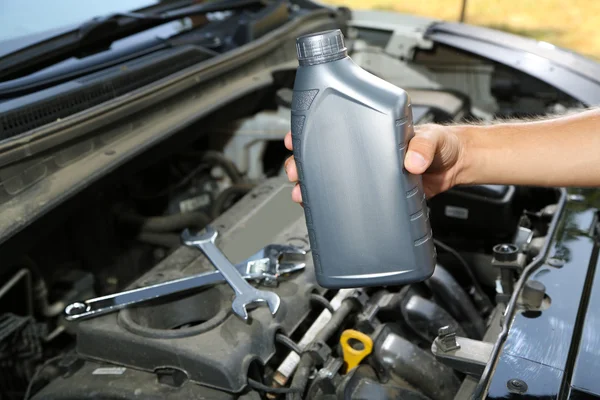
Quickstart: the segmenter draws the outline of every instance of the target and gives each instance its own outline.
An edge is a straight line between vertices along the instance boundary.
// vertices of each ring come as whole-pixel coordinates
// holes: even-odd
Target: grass
[[[551,43],[564,48],[570,49],[590,57],[600,60],[600,36],[598,32],[600,25],[600,0],[467,0],[466,23],[499,29]],[[418,15],[451,21],[459,21],[462,0],[322,0],[330,4],[343,5],[357,9],[378,9]]]

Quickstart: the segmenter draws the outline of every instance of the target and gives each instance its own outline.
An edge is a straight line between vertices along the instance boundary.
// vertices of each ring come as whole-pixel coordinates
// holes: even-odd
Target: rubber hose
[[[181,246],[181,240],[179,235],[171,233],[160,233],[143,231],[137,236],[137,240],[141,242],[168,248],[175,248]]]
[[[422,349],[408,340],[393,332],[386,326],[375,342],[373,348],[373,355],[377,362],[394,377],[406,382],[418,389],[429,398],[433,400],[453,400],[460,386],[460,381],[455,375],[453,370],[435,359],[431,353]]]
[[[479,296],[474,299],[479,303],[476,305],[480,306],[482,312],[488,312],[493,309],[493,305],[489,298],[485,293],[475,275],[472,269],[470,264],[454,249],[446,244],[434,238],[434,245],[439,248],[455,257],[459,262],[464,269],[464,271],[469,277],[472,282],[474,288],[478,295]]]
[[[357,304],[355,300],[351,298],[347,298],[342,303],[338,309],[333,314],[330,320],[320,332],[316,336],[313,342],[326,342],[340,329],[350,313],[357,308]],[[314,366],[315,362],[314,358],[308,352],[304,352],[301,356],[299,363],[291,383],[290,388],[295,391],[286,395],[286,400],[300,400],[308,382],[311,370]]]
[[[286,395],[286,400],[302,400],[302,396],[306,387],[307,386],[311,371],[314,365],[314,360],[312,356],[307,353],[302,353],[299,363],[291,383],[290,388],[292,391]]]
[[[404,297],[400,306],[402,315],[405,321],[410,328],[427,342],[431,342],[437,337],[439,329],[444,326],[449,326],[455,330],[458,336],[466,336],[463,328],[456,319],[455,319],[443,308],[439,304],[415,294]]]
[[[125,212],[119,212],[118,215],[122,221],[139,226],[141,231],[160,233],[165,233],[179,231],[191,227],[200,230],[206,226],[210,222],[210,218],[205,213],[199,212],[188,212],[165,216],[160,216],[146,217],[131,213]]]
[[[469,337],[476,339],[481,339],[485,333],[486,328],[484,320],[482,319],[468,295],[449,272],[441,266],[437,265],[432,275],[425,283],[437,299],[439,299],[440,304],[445,304],[447,309],[454,318],[462,324]]]
[[[283,334],[279,333],[275,336],[277,342],[280,343],[284,345],[290,350],[298,354],[302,354],[302,351],[296,342],[295,342],[287,336]]]
[[[230,179],[233,184],[239,184],[243,182],[243,178],[241,174],[238,170],[235,164],[222,153],[217,151],[208,151],[204,152],[186,152],[185,154],[189,156],[196,157],[200,157],[200,162],[221,167]]]
[[[223,213],[225,207],[227,202],[232,196],[237,195],[244,195],[251,191],[255,186],[251,184],[238,184],[230,187],[222,191],[217,197],[213,203],[211,209],[211,215],[214,220]]]
[[[321,305],[332,314],[336,311],[334,309],[333,307],[329,301],[323,296],[315,293],[310,294],[310,300]]]

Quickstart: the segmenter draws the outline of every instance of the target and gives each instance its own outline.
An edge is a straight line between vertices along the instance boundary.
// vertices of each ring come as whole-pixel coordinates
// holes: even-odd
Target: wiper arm
[[[264,6],[267,0],[224,0],[188,6],[173,10],[155,14],[147,13],[117,13],[102,17],[97,17],[84,23],[72,30],[50,37],[0,58],[0,80],[12,79],[40,69],[76,55],[91,53],[107,48],[114,41],[168,22],[191,16],[215,12],[242,9],[254,6]]]

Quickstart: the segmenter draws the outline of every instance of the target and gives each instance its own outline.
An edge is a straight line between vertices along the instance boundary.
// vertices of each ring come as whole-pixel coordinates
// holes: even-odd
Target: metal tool
[[[127,307],[154,299],[185,291],[220,283],[225,281],[223,274],[218,270],[181,278],[156,284],[70,304],[65,310],[65,318],[70,321],[87,319],[114,312]],[[306,252],[298,247],[286,245],[270,244],[265,247],[241,263],[237,264],[235,268],[244,279],[259,281],[272,286],[283,275],[304,269],[306,265]]]
[[[221,273],[236,295],[232,302],[232,309],[238,316],[244,320],[248,320],[248,313],[246,307],[252,304],[262,303],[266,303],[273,315],[278,311],[281,301],[278,295],[273,292],[258,290],[250,285],[216,245],[215,242],[218,232],[208,225],[205,229],[205,233],[195,236],[190,233],[188,229],[184,230],[182,234],[182,240],[185,245],[197,248],[202,251],[211,262]]]

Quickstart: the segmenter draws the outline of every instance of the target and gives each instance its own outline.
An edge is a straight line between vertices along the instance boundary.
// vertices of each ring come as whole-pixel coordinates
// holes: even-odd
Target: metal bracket
[[[414,57],[415,49],[433,49],[433,41],[425,39],[423,33],[414,30],[397,27],[394,31],[384,50],[388,53],[404,59],[411,59]]]
[[[514,289],[515,276],[517,272],[521,272],[526,264],[527,259],[526,255],[522,253],[517,245],[513,244],[498,244],[493,249],[494,255],[491,263],[493,267],[499,268],[499,273],[500,277],[497,286],[498,293],[496,298],[497,302],[504,303],[508,302]]]
[[[523,252],[527,252],[533,238],[533,232],[531,229],[521,226],[519,226],[517,231],[513,240],[515,245],[519,248],[519,250]]]
[[[458,336],[454,336],[455,343],[455,347],[446,350],[439,344],[444,342],[444,338],[438,336],[432,345],[431,350],[437,360],[454,369],[469,375],[476,376],[481,376],[492,354],[493,344]]]

